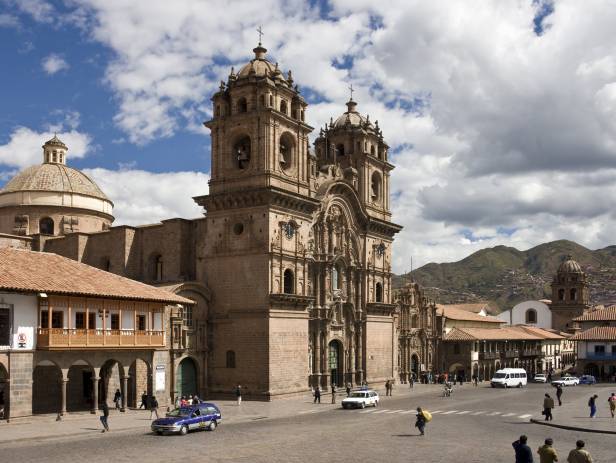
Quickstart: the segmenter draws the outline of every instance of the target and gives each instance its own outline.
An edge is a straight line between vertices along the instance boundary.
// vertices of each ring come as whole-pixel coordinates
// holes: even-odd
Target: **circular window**
[[[237,223],[233,226],[233,230],[234,234],[239,235],[243,233],[244,229],[244,225],[241,223]]]

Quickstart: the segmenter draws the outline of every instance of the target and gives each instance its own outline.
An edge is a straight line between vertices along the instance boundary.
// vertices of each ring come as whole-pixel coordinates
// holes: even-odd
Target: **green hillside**
[[[486,300],[492,301],[502,310],[509,308],[521,301],[532,299],[551,298],[550,283],[559,265],[568,254],[572,255],[589,275],[592,301],[596,303],[616,303],[616,245],[593,251],[571,241],[561,240],[539,245],[526,251],[520,251],[512,247],[498,246],[477,251],[459,262],[438,264],[431,263],[411,272],[412,278],[421,284],[430,298],[442,303],[474,302]],[[394,276],[394,286],[398,287],[408,280],[408,275]]]

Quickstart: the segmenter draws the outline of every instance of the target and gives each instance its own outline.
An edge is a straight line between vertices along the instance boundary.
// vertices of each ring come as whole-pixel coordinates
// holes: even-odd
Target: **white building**
[[[508,325],[518,325],[523,324],[544,329],[552,329],[552,313],[548,305],[552,302],[548,300],[529,300],[517,304],[511,309],[502,312],[496,316]]]

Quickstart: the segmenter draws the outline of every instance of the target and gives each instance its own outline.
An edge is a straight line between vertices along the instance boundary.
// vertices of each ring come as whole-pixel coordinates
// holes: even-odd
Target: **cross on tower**
[[[260,46],[262,41],[262,37],[264,34],[262,28],[262,26],[259,26],[257,29],[258,34],[259,32],[259,44]]]
[[[349,87],[348,87],[350,91],[350,100],[352,100],[352,98],[354,90],[352,85],[351,83]]]

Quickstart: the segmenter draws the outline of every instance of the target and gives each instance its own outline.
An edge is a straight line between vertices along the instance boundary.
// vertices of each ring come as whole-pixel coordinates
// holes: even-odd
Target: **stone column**
[[[93,392],[93,401],[92,406],[91,413],[94,414],[98,411],[98,404],[99,398],[98,393],[99,379],[95,372],[92,378]]]
[[[66,414],[67,404],[67,384],[69,380],[65,378],[63,378],[61,383],[61,387],[62,397],[60,415],[63,416]]]
[[[363,331],[362,326],[360,321],[357,328],[357,351],[356,349],[357,357],[357,363],[358,367],[357,372],[357,383],[361,384],[364,379],[365,379],[363,369]]]
[[[121,379],[122,385],[121,383],[122,391],[122,403],[120,411],[125,413],[127,406],[127,385],[129,377],[125,374]]]

